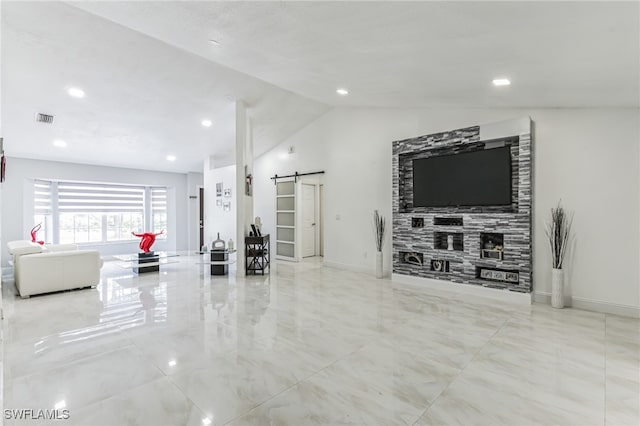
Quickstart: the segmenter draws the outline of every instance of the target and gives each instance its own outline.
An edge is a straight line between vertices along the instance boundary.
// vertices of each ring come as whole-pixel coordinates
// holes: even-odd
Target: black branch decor
[[[376,241],[377,251],[381,252],[384,244],[384,240],[386,229],[386,221],[384,217],[379,214],[378,210],[374,210],[373,219],[374,233]]]
[[[567,250],[571,237],[571,230],[573,219],[573,215],[566,212],[559,200],[557,207],[551,209],[551,221],[547,223],[546,232],[550,245],[552,256],[553,268],[558,269],[562,268]]]

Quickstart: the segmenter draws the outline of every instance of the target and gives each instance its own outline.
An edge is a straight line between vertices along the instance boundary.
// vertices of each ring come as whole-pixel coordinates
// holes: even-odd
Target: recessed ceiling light
[[[207,426],[210,425],[211,425],[212,421],[210,418],[203,418],[202,421],[203,425]]]
[[[54,409],[56,410],[60,410],[65,408],[66,406],[66,402],[67,401],[63,400],[58,402],[54,405]]]
[[[68,91],[69,95],[73,97],[79,98],[83,98],[85,96],[85,92],[81,89],[79,88],[70,88]]]
[[[174,155],[167,155],[166,159],[169,161],[174,161],[176,160],[176,156]]]
[[[176,366],[177,362],[174,360],[170,360],[168,363],[169,366]]]
[[[207,40],[212,44],[216,46],[220,46],[220,42],[216,41],[218,40],[212,39]]]
[[[338,88],[336,91],[336,93],[342,96],[345,96],[349,94],[349,91],[346,89],[342,88]]]
[[[213,123],[211,120],[204,120],[201,122],[202,126],[207,127],[211,127]]]
[[[505,78],[497,78],[492,81],[492,82],[494,86],[509,86],[511,83],[509,79]]]
[[[57,147],[62,148],[67,147],[67,142],[63,140],[54,140],[53,143],[54,146]]]

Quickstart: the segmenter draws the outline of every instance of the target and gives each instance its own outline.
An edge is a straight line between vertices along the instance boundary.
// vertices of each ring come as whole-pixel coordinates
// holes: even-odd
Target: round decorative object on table
[[[553,308],[564,308],[564,272],[562,269],[552,268],[552,285],[551,300],[551,304]]]
[[[211,247],[212,250],[225,250],[226,243],[225,242],[225,241],[220,238],[220,234],[218,232],[217,235],[217,239],[212,242],[212,246]]]

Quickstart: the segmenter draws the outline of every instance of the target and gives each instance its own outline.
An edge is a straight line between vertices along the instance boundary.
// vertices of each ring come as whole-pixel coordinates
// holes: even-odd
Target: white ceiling
[[[14,3],[2,2],[2,134],[5,139],[5,151],[11,156],[181,172],[202,171],[204,157],[213,154],[220,165],[232,164],[235,159],[235,99],[245,100],[254,124],[254,151],[259,155],[326,111],[328,107],[215,63],[62,3]],[[34,122],[35,111],[55,115],[53,126]],[[71,98],[66,91],[73,86],[84,88],[87,96],[82,99]],[[68,142],[68,148],[60,149],[52,145],[54,138]],[[207,129],[200,124],[205,117],[215,122]],[[168,153],[177,156],[175,163],[165,160]]]
[[[444,106],[499,107],[564,107],[639,106],[640,2],[483,1],[353,2],[146,2],[78,2],[77,6],[208,59],[326,104],[383,107],[440,107]],[[514,84],[507,90],[494,90],[489,81],[501,74],[510,77]],[[339,86],[346,86],[352,92],[346,99],[337,98],[334,91]],[[208,39],[219,40],[221,47],[213,48]]]
[[[202,170],[202,158],[213,153],[225,164],[233,160],[234,100],[246,100],[253,122],[256,155],[262,153],[334,106],[398,107],[640,107],[640,4],[636,2],[175,2],[15,2],[2,1],[2,130],[8,155],[183,172]],[[34,123],[32,117],[37,110],[57,116],[53,127]],[[489,82],[496,76],[509,76],[513,86],[496,90]],[[68,97],[65,90],[72,85],[84,88],[88,96],[79,100]],[[54,148],[50,142],[58,137],[70,143],[67,149]],[[347,87],[351,93],[347,98],[335,95],[336,87]],[[200,125],[202,118],[211,118],[216,124],[207,130]],[[179,158],[174,164],[164,160],[170,152]],[[213,46],[208,39],[218,40],[221,46]]]

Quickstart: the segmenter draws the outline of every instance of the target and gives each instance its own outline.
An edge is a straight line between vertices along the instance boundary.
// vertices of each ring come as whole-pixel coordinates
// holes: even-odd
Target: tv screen
[[[507,146],[498,148],[448,155],[437,156],[413,160],[413,207],[481,206],[511,205],[511,161],[510,148]]]

